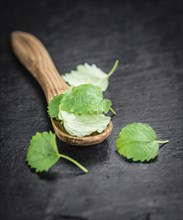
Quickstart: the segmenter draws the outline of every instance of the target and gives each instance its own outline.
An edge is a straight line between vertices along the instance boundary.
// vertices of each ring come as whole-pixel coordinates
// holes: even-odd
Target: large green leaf
[[[159,144],[167,143],[169,141],[157,141],[156,138],[156,134],[154,130],[147,124],[138,123],[134,123],[128,125],[122,129],[116,141],[118,153],[128,159],[132,159],[134,161],[142,161],[140,162],[148,161],[155,158],[158,154],[159,148]]]
[[[112,104],[110,100],[102,98],[104,97],[100,88],[91,84],[84,84],[73,88],[64,94],[63,95],[61,100],[59,109],[65,111],[79,115],[86,115],[90,114],[92,115],[96,114],[107,113],[109,110]]]

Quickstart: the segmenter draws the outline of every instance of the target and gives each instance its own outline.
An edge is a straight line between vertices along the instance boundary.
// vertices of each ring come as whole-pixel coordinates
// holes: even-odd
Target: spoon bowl
[[[68,84],[64,81],[58,72],[48,52],[41,42],[34,36],[30,34],[25,32],[16,31],[11,34],[11,44],[14,52],[19,60],[26,68],[35,78],[39,83],[43,90],[47,100],[48,105],[54,96],[62,93],[69,88]],[[111,121],[104,132],[100,133],[93,133],[92,135],[83,137],[76,137],[72,136],[66,132],[64,128],[57,120],[51,119],[52,125],[55,132],[59,139],[63,141],[72,145],[86,146],[100,143],[106,139],[111,133],[113,126]]]

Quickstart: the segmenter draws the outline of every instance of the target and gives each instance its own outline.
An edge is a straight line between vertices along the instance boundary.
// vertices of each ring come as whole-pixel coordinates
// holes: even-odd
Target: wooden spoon
[[[54,96],[63,93],[69,87],[62,78],[58,72],[51,58],[46,49],[40,41],[34,36],[28,33],[24,32],[16,31],[11,34],[11,42],[14,52],[20,61],[37,80],[41,86],[45,94],[48,104]],[[60,124],[60,123],[55,120],[51,119],[52,125],[55,132],[59,139],[70,144],[83,146],[92,145],[100,143],[106,139],[111,133],[113,126],[111,121],[108,126],[104,132],[100,134],[96,133],[90,136],[82,137],[82,138],[69,135]]]

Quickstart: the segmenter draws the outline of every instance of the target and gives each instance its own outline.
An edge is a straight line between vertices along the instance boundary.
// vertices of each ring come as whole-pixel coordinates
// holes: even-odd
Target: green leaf
[[[59,105],[62,98],[63,94],[59,94],[61,95],[54,96],[50,102],[48,106],[48,113],[51,118],[56,118],[58,117],[59,109]]]
[[[63,158],[71,162],[81,169],[81,170],[86,173],[89,171],[78,162],[72,158],[68,156],[61,154],[59,154],[56,142],[56,136],[50,130],[49,132],[45,132],[41,133],[37,132],[35,136],[32,137],[28,151],[26,160],[31,168],[35,168],[37,173],[38,172],[47,171],[60,159],[58,158]]]
[[[71,71],[71,73],[66,73],[66,74],[62,76],[64,80],[70,84],[72,86],[78,86],[84,84],[92,84],[96,86],[99,86],[104,92],[107,88],[109,83],[109,79],[116,69],[118,65],[119,61],[117,60],[114,65],[110,72],[107,74],[105,73],[99,68],[94,64],[92,65],[90,65],[86,63],[83,65],[79,65],[77,66],[75,71]]]
[[[98,115],[76,115],[72,113],[69,113],[65,111],[60,111],[59,114],[59,119],[62,120],[63,125],[66,131],[73,136],[83,137],[91,134],[94,132],[102,133],[107,127],[110,121],[110,117],[106,116],[102,114]]]
[[[76,87],[74,87],[64,94],[63,95],[60,103],[59,110],[68,111],[66,112],[73,113],[79,115],[85,115],[92,114],[90,115],[96,114],[107,113],[109,110],[111,106],[111,101],[107,99],[103,99],[103,95],[101,89],[98,87],[91,84],[84,84]]]
[[[147,124],[137,123],[132,123],[123,128],[120,133],[119,136],[116,141],[117,149],[119,154],[127,158],[127,159],[131,159],[134,161],[142,161],[140,162],[148,161],[155,158],[158,154],[159,148],[159,144],[164,144],[169,142],[168,140],[164,141],[157,141],[156,138],[156,134],[154,130]]]
[[[50,130],[49,134],[48,132],[39,133],[38,131],[35,136],[32,137],[27,155],[27,161],[29,166],[36,169],[36,172],[48,171],[50,167],[51,167],[59,160],[60,156],[59,156],[57,147],[56,142],[56,136]]]

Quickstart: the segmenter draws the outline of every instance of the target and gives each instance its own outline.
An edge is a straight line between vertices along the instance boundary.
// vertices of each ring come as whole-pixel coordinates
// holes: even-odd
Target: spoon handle
[[[44,92],[47,99],[48,104],[49,103],[53,96],[57,95],[64,92],[69,86],[67,85],[58,72],[48,52],[39,39],[38,39],[34,36],[28,33],[24,32],[17,31],[12,33],[11,38],[11,42],[13,49],[14,52],[20,61],[27,69],[34,76],[41,86]]]

